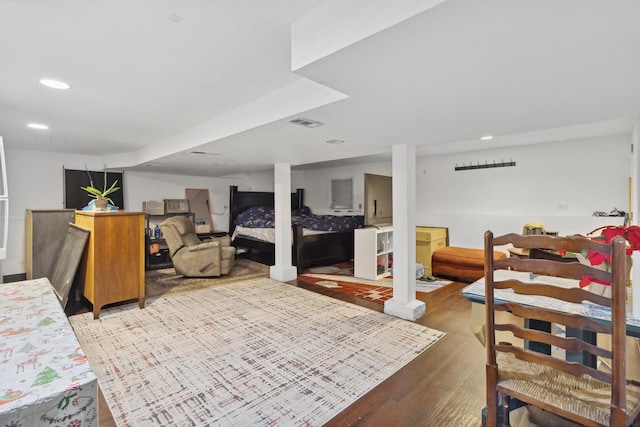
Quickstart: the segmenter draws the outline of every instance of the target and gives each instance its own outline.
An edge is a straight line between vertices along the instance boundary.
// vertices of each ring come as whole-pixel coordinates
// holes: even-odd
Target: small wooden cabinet
[[[102,307],[108,304],[130,300],[138,299],[140,309],[144,307],[145,297],[144,246],[144,238],[145,214],[140,212],[114,211],[104,212],[75,211],[75,224],[88,230],[90,234],[77,276],[82,284],[83,294],[93,305],[94,320],[98,318]]]
[[[424,273],[427,277],[432,275],[432,264],[431,260],[433,254],[436,250],[449,245],[448,242],[448,228],[442,227],[426,227],[418,226],[416,229],[416,262],[424,265]]]
[[[356,229],[354,240],[355,244],[354,253],[354,276],[361,278],[372,280],[377,280],[386,276],[390,275],[390,271],[393,261],[393,226],[379,226],[376,227]]]

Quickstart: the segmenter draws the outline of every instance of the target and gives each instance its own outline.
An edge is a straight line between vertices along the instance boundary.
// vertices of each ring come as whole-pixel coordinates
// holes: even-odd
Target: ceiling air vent
[[[309,119],[303,118],[296,118],[289,121],[289,123],[290,123],[310,128],[314,128],[319,127],[323,125],[323,123]]]
[[[194,154],[201,155],[216,156],[220,156],[220,153],[209,152],[199,151],[192,151],[189,153]]]

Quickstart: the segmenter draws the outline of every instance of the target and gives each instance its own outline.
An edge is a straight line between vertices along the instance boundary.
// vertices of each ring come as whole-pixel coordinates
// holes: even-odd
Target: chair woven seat
[[[499,390],[530,397],[544,403],[555,406],[566,412],[585,417],[597,423],[604,425],[610,425],[611,385],[595,379],[587,375],[577,377],[559,370],[539,364],[527,362],[516,358],[513,354],[499,352],[497,356],[498,366],[498,379],[497,386]],[[627,384],[627,396],[626,404],[627,410],[630,414],[640,403],[640,386],[633,384]]]

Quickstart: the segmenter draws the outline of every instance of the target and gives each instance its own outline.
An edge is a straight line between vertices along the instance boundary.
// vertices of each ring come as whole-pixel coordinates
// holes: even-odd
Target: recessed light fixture
[[[479,139],[484,140],[489,140],[493,139],[493,136],[491,135],[485,135],[487,136],[483,136]]]
[[[176,13],[173,13],[167,17],[167,19],[177,24],[180,24],[184,19],[184,18]]]
[[[30,128],[40,130],[45,130],[49,129],[49,126],[44,124],[36,123],[29,123],[27,126]]]
[[[61,81],[53,79],[40,79],[39,81],[41,84],[50,88],[65,90],[70,89],[71,87],[68,83]]]
[[[344,143],[345,141],[343,140],[334,139],[326,141],[326,143],[335,145],[339,145]]]

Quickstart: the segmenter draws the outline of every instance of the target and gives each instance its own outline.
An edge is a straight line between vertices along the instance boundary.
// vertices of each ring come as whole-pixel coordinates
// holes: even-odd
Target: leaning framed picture
[[[63,310],[66,306],[73,281],[83,255],[90,231],[69,222],[65,237],[51,276],[50,281],[59,300]]]

